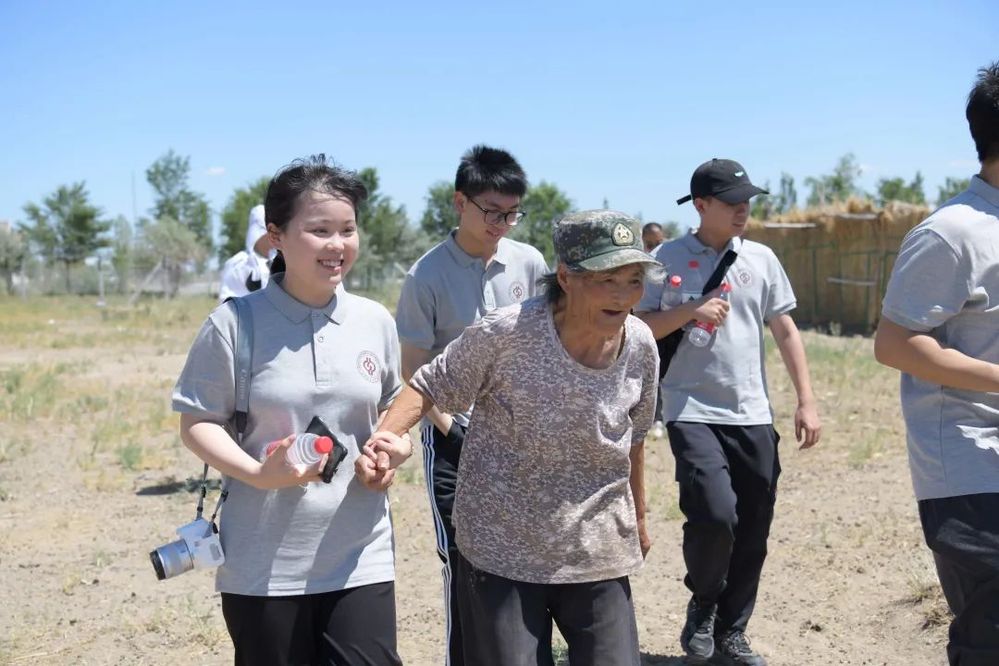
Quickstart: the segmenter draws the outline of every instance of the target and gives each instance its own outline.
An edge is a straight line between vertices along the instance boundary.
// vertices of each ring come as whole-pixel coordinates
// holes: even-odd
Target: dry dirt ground
[[[145,303],[130,309],[117,302],[100,310],[87,298],[0,301],[0,608],[0,664],[226,664],[233,658],[209,571],[195,571],[165,582],[156,581],[146,553],[173,538],[173,529],[192,518],[198,462],[180,445],[168,397],[193,335],[212,303],[205,299]],[[794,396],[778,359],[771,353],[769,368],[778,428],[784,435],[778,507],[756,612],[749,628],[754,643],[775,665],[878,664],[942,665],[948,617],[919,528],[906,465],[903,434],[897,407],[897,377],[872,361],[870,339],[805,334],[826,432],[819,448],[805,453],[795,449],[790,419]],[[645,664],[680,664],[678,641],[686,599],[680,545],[682,518],[677,507],[672,460],[665,440],[649,440],[647,474],[654,545],[644,570],[632,580]],[[400,652],[408,665],[442,664],[441,581],[418,459],[405,466],[391,494],[397,541],[397,591]]]

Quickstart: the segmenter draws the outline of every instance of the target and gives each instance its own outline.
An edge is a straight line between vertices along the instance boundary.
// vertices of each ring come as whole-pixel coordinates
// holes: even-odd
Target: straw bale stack
[[[795,319],[802,324],[849,332],[869,333],[876,326],[882,296],[902,239],[911,228],[927,217],[930,211],[924,206],[893,202],[879,209],[870,200],[853,199],[839,204],[790,212],[775,219],[765,221],[751,220],[745,237],[769,245],[781,260],[794,288],[798,301]]]

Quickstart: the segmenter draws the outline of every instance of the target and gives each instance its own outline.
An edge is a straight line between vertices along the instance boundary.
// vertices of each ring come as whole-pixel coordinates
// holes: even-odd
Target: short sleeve
[[[396,312],[396,327],[399,339],[420,349],[431,350],[435,342],[435,309],[436,305],[434,296],[429,288],[412,273],[405,277]]]
[[[772,252],[768,252],[768,258],[771,265],[768,274],[768,281],[765,307],[763,311],[764,322],[768,322],[781,315],[792,311],[796,306],[796,299],[789,279],[781,263]]]
[[[378,407],[379,412],[386,410],[402,389],[400,367],[401,363],[398,336],[392,325],[387,323],[385,331],[385,368],[382,380],[382,392]]]
[[[643,370],[642,377],[643,382],[639,400],[629,411],[633,429],[632,438],[632,445],[640,444],[645,438],[655,418],[655,408],[657,403],[659,362],[659,356],[650,330],[647,336],[642,336],[642,346],[644,358],[642,365]]]
[[[930,229],[921,229],[909,234],[903,241],[886,290],[882,308],[883,315],[893,322],[910,330],[924,333],[940,326],[962,310],[971,295],[971,287],[967,278],[968,272],[957,252],[937,233]]]
[[[489,314],[480,321],[465,329],[463,333],[449,344],[437,357],[417,370],[410,382],[413,387],[430,398],[441,411],[449,413],[465,413],[475,401],[489,374],[500,346],[490,325],[496,318]]]
[[[234,348],[210,317],[203,325],[196,337],[189,352],[185,365],[174,388],[172,396],[172,409],[177,412],[196,414],[216,423],[225,424],[231,419],[235,409]]]

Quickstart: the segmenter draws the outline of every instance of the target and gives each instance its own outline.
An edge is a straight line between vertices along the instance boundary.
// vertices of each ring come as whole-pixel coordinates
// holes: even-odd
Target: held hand
[[[702,297],[697,301],[693,301],[700,304],[695,309],[693,315],[696,320],[703,323],[708,323],[718,326],[723,325],[731,306],[728,301],[720,297],[723,288],[719,288]]]
[[[379,469],[377,459],[378,455],[366,446],[355,462],[355,475],[367,489],[374,491],[384,491],[392,484],[395,474],[395,469]]]
[[[805,449],[810,448],[819,442],[821,434],[821,423],[818,414],[817,408],[814,402],[806,402],[804,403],[799,403],[794,415],[795,431],[796,439],[800,444],[800,449]]]
[[[302,465],[292,465],[287,460],[286,451],[294,442],[297,435],[293,434],[268,445],[265,453],[265,457],[251,483],[254,487],[264,490],[279,489],[321,480],[320,473],[328,456],[323,456],[316,464],[308,466]]]
[[[376,462],[377,469],[381,470],[396,469],[412,455],[412,444],[408,434],[400,436],[388,431],[376,431],[364,445],[362,452],[367,457]]]

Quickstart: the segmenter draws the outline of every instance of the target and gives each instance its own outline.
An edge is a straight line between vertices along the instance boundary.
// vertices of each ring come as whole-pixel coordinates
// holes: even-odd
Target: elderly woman
[[[444,412],[460,412],[475,404],[459,468],[454,515],[459,552],[458,585],[466,664],[551,664],[552,619],[567,641],[572,665],[639,665],[639,647],[628,576],[638,570],[650,545],[644,522],[643,443],[654,414],[658,359],[650,329],[629,313],[641,298],[646,272],[661,266],[643,251],[638,221],[619,212],[600,210],[573,214],[558,223],[553,234],[559,261],[556,273],[547,277],[547,295],[494,311],[449,345],[439,357],[421,368],[391,408],[356,463],[356,473],[364,482],[376,484],[411,453],[408,444],[398,439],[435,403]]]

